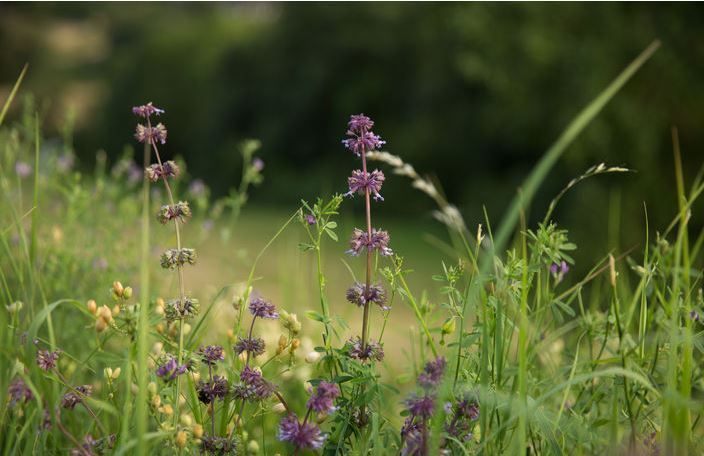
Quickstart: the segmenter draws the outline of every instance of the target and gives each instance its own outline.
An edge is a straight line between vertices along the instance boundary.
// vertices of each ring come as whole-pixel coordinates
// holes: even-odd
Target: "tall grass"
[[[8,392],[0,418],[2,454],[258,454],[569,454],[702,454],[704,384],[701,271],[704,231],[693,232],[692,209],[704,190],[703,172],[686,183],[677,131],[673,129],[674,182],[679,196],[671,225],[655,232],[644,213],[645,244],[638,249],[609,251],[581,278],[572,267],[580,252],[553,212],[567,192],[579,191],[580,182],[628,169],[599,164],[567,182],[536,226],[527,219],[532,200],[557,161],[660,46],[655,41],[581,111],[536,164],[495,229],[487,215],[475,231],[443,194],[439,183],[421,175],[398,155],[364,150],[364,159],[378,162],[438,203],[436,216],[447,228],[447,238],[435,241],[443,257],[430,282],[422,279],[398,247],[389,257],[369,253],[363,268],[337,259],[342,252],[337,233],[349,224],[339,195],[301,204],[254,242],[233,231],[251,184],[260,183],[263,163],[255,162],[256,141],[243,146],[244,171],[237,190],[212,206],[196,187],[174,182],[174,190],[196,201],[188,239],[216,237],[207,223],[214,219],[228,252],[247,247],[241,258],[231,253],[227,271],[241,271],[231,282],[191,291],[205,298],[202,313],[191,321],[168,321],[161,297],[174,283],[152,270],[162,241],[149,226],[163,197],[142,177],[130,181],[130,170],[150,165],[148,146],[138,167],[130,153],[110,167],[100,155],[94,173],[60,169],[61,152],[42,139],[39,119],[29,98],[19,122],[2,125],[24,77],[25,66],[0,114],[0,186],[3,192],[0,216],[0,294],[5,308],[0,314],[0,388]],[[382,282],[391,308],[345,303],[343,274],[365,276],[362,290],[368,292],[373,283]],[[310,303],[285,296],[274,306],[261,298],[261,289],[280,289],[292,281],[305,290]],[[175,383],[156,373],[167,353],[178,354],[177,364],[188,367]],[[45,369],[35,361],[39,350],[62,350],[56,367]],[[262,261],[275,255],[281,274],[263,274]],[[367,235],[371,236],[369,188],[364,194]],[[306,446],[291,436],[304,428],[313,435]],[[135,301],[122,285],[109,286],[118,279],[139,289]],[[354,357],[351,353],[373,347],[379,357]],[[208,360],[203,348],[217,345],[223,353]],[[229,392],[210,390],[218,376],[223,378]],[[289,238],[299,240],[299,247],[282,254]],[[617,228],[618,206],[611,207],[611,224]],[[93,395],[79,392],[79,385],[92,386]]]

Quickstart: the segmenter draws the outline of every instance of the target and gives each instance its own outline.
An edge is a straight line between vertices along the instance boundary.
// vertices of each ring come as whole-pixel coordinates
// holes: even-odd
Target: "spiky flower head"
[[[183,224],[187,218],[191,217],[191,211],[188,202],[180,201],[172,205],[162,205],[157,215],[157,219],[160,223],[165,224],[172,220],[177,220]]]
[[[195,250],[190,248],[183,248],[179,249],[169,249],[164,252],[161,257],[161,266],[165,269],[174,269],[182,266],[186,264],[195,265],[197,257]]]
[[[170,160],[163,163],[162,165],[158,164],[153,164],[146,168],[145,167],[145,172],[146,176],[151,182],[155,182],[162,178],[177,178],[180,174],[180,167],[173,161]]]
[[[422,396],[412,396],[406,401],[406,405],[411,416],[423,419],[427,419],[432,416],[435,406],[435,398],[431,395],[424,395]]]
[[[280,441],[288,442],[292,444],[297,450],[302,449],[318,449],[322,447],[325,441],[326,436],[321,433],[320,429],[317,425],[308,422],[301,424],[295,414],[290,414],[282,419],[279,425],[279,433],[278,437]]]
[[[347,138],[342,140],[343,145],[358,156],[360,156],[364,153],[379,149],[385,142],[377,135],[370,131],[375,123],[368,117],[361,114],[351,116],[348,123]]]
[[[209,382],[199,381],[196,388],[199,400],[204,404],[209,404],[218,399],[223,400],[229,392],[230,388],[226,378],[222,376],[215,375]]]
[[[307,407],[316,412],[323,413],[328,413],[335,410],[334,401],[340,394],[340,390],[337,384],[324,381],[321,381],[317,386],[315,392],[312,394],[307,403]]]
[[[380,284],[372,285],[368,287],[364,284],[356,282],[346,291],[346,297],[348,301],[360,307],[364,307],[368,303],[372,303],[378,305],[383,310],[388,310],[391,308],[386,305],[386,292]]]
[[[224,360],[225,356],[224,355],[223,347],[216,345],[208,345],[210,346],[199,347],[198,354],[204,363],[211,366],[216,364],[218,362]]]
[[[380,193],[385,177],[382,171],[376,170],[372,171],[371,173],[360,170],[354,170],[348,180],[349,191],[343,195],[346,196],[354,196],[355,193],[362,195],[368,190],[375,200],[380,201],[384,200]]]
[[[423,372],[420,373],[417,380],[419,385],[427,389],[437,386],[441,381],[445,370],[446,364],[445,358],[441,356],[432,361],[428,362],[425,366]]]
[[[37,364],[41,369],[45,371],[49,371],[55,368],[60,355],[60,351],[38,350],[36,360]]]
[[[71,391],[64,395],[61,402],[61,407],[68,409],[72,409],[86,397],[91,396],[92,392],[92,386],[88,385],[83,385],[75,387],[75,391]]]
[[[8,395],[10,399],[9,403],[9,407],[13,407],[17,404],[26,403],[33,399],[33,394],[31,390],[22,379],[18,377],[13,380],[8,387]]]
[[[255,357],[262,355],[265,351],[265,343],[263,339],[259,338],[246,338],[238,337],[238,341],[234,345],[233,349],[237,355],[245,352],[249,353],[250,356]]]
[[[160,115],[166,112],[165,111],[154,106],[151,101],[145,105],[137,106],[133,107],[132,110],[133,114],[144,118],[148,118],[152,115]]]
[[[279,315],[277,311],[275,306],[270,302],[263,299],[259,297],[254,297],[250,302],[249,307],[250,313],[256,317],[268,319],[278,319]]]
[[[191,318],[195,316],[199,313],[199,301],[194,298],[186,297],[182,300],[180,299],[172,299],[168,301],[165,307],[165,316],[168,321],[175,321],[177,320]]]
[[[390,238],[387,231],[382,230],[372,229],[371,239],[366,231],[355,228],[352,236],[350,240],[350,248],[347,253],[357,257],[365,248],[369,253],[377,249],[382,256],[389,256],[393,254],[392,249],[388,247],[388,245]]]
[[[233,389],[233,393],[236,398],[253,401],[262,400],[266,399],[272,395],[275,390],[275,386],[267,381],[263,378],[260,371],[253,369],[249,366],[245,366],[240,375],[240,384],[235,386]]]
[[[156,124],[158,125],[152,127],[141,124],[137,124],[134,137],[141,143],[154,144],[158,141],[162,144],[166,144],[167,135],[168,133],[166,127],[161,123]]]
[[[371,340],[367,341],[366,346],[362,341],[360,337],[353,338],[355,339],[350,339],[347,343],[347,351],[349,356],[360,361],[371,361],[369,360],[382,361],[384,358],[383,346],[378,342]]]
[[[187,370],[187,366],[178,364],[177,359],[171,355],[167,355],[162,362],[158,367],[156,371],[156,375],[161,378],[166,382],[169,382],[173,380],[178,376],[184,374]]]

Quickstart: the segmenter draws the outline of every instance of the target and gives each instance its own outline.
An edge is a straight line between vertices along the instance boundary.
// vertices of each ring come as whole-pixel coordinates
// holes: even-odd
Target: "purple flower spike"
[[[370,360],[381,361],[384,359],[384,353],[382,345],[376,341],[370,340],[367,343],[364,347],[360,337],[355,337],[357,338],[351,339],[347,342],[348,353],[351,358],[361,361],[366,361]]]
[[[374,124],[372,120],[362,114],[351,116],[348,126],[347,134],[348,138],[342,140],[343,145],[358,156],[361,156],[363,153],[379,149],[385,142],[377,135],[370,131]]]
[[[269,302],[261,298],[257,297],[257,298],[252,299],[249,305],[249,309],[252,314],[253,315],[260,318],[271,319],[278,319],[279,315],[277,311],[275,306]]]
[[[168,382],[174,380],[178,376],[186,372],[188,366],[184,365],[179,365],[177,361],[173,356],[169,356],[167,360],[161,365],[157,368],[156,373],[157,376],[162,378],[164,381]]]
[[[411,416],[426,419],[430,418],[432,416],[435,406],[435,401],[434,397],[429,395],[423,396],[414,396],[407,400],[407,406],[409,413],[410,411]]]
[[[239,340],[235,344],[233,348],[236,354],[240,354],[244,352],[248,352],[250,356],[255,357],[262,355],[265,351],[265,343],[263,339],[259,338],[245,338],[239,337]]]
[[[324,381],[321,381],[318,385],[316,391],[310,398],[307,403],[307,406],[315,412],[328,413],[335,410],[334,401],[340,394],[340,390],[337,384]]]
[[[375,200],[382,201],[385,199],[379,193],[385,178],[383,171],[375,170],[370,173],[365,173],[360,170],[355,170],[348,179],[349,192],[348,192],[343,196],[352,196],[356,193],[363,195],[368,190]]]
[[[365,247],[370,252],[374,250],[378,250],[382,256],[389,256],[393,254],[393,252],[388,246],[390,238],[386,231],[373,229],[372,232],[371,239],[369,238],[368,233],[359,229],[355,228],[353,232],[353,236],[350,240],[350,249],[346,252],[354,256],[358,256]]]
[[[224,354],[222,346],[212,345],[211,346],[199,347],[198,353],[205,364],[210,365],[214,365],[219,361],[224,360]]]
[[[246,365],[240,374],[240,379],[241,383],[233,388],[233,393],[235,397],[250,401],[263,400],[271,396],[275,390],[275,386],[265,380],[259,371],[253,369]]]
[[[209,404],[217,399],[223,400],[229,392],[229,386],[225,377],[214,375],[212,381],[207,382],[199,381],[199,382],[196,388],[200,402],[204,404]]]
[[[427,363],[422,373],[419,374],[418,381],[419,385],[425,388],[429,388],[437,386],[441,382],[446,366],[446,361],[444,357],[439,357],[435,360]]]
[[[139,124],[137,125],[134,137],[141,143],[155,144],[158,140],[161,144],[165,144],[167,137],[167,129],[161,122],[154,127],[150,127]]]
[[[151,101],[145,105],[138,106],[132,107],[132,112],[136,115],[144,118],[148,118],[152,115],[162,115],[165,111],[154,106]]]
[[[60,354],[60,351],[39,350],[36,357],[37,364],[41,369],[45,371],[49,371],[55,368]]]
[[[374,127],[374,122],[368,117],[363,114],[356,115],[351,115],[348,124],[348,130],[355,134],[360,134],[365,131],[369,131]]]
[[[33,399],[33,393],[26,384],[21,378],[17,378],[12,381],[8,388],[8,394],[10,398],[9,405],[10,408],[17,404],[26,403]]]
[[[363,307],[367,302],[376,304],[383,310],[388,310],[391,308],[386,305],[386,292],[381,285],[371,285],[367,288],[364,284],[356,282],[353,286],[348,289],[346,293],[346,297],[349,302],[355,304],[359,307]]]
[[[282,419],[279,426],[279,433],[278,437],[280,441],[289,442],[297,449],[318,449],[323,446],[326,436],[322,434],[318,426],[312,423],[301,424],[295,414],[291,414]]]

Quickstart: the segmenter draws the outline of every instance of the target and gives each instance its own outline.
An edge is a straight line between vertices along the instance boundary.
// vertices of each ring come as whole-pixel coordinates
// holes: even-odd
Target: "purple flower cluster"
[[[226,397],[230,389],[226,378],[221,376],[215,375],[209,382],[199,381],[196,388],[199,400],[206,405],[218,399],[222,400]]]
[[[8,395],[10,399],[9,403],[9,407],[13,407],[17,404],[26,403],[33,399],[33,393],[26,384],[21,378],[15,378],[10,384],[8,388]]]
[[[436,360],[428,362],[425,366],[423,370],[419,375],[417,381],[419,385],[425,389],[430,389],[438,386],[442,379],[446,366],[446,361],[444,357],[438,357]]]
[[[356,193],[363,195],[368,191],[376,201],[383,201],[384,199],[380,194],[381,188],[385,178],[383,171],[375,170],[370,173],[359,170],[354,170],[348,180],[349,191],[343,196],[352,196]]]
[[[559,263],[552,263],[550,267],[550,272],[556,282],[557,283],[561,282],[564,277],[570,270],[569,266],[564,260]]]
[[[134,136],[140,143],[154,144],[158,142],[165,145],[167,137],[167,128],[161,123],[159,123],[155,126],[145,126],[141,124],[137,124]]]
[[[383,310],[388,310],[391,308],[386,305],[386,291],[378,284],[367,287],[363,284],[356,282],[347,290],[346,295],[348,301],[362,308],[366,303],[372,303],[378,305]]]
[[[265,351],[265,343],[263,339],[259,338],[255,338],[251,337],[247,338],[238,337],[238,341],[234,345],[233,349],[237,355],[245,352],[249,353],[250,356],[255,357],[262,355]]]
[[[372,229],[371,238],[368,233],[368,232],[355,228],[352,236],[350,240],[350,248],[347,253],[357,257],[364,249],[370,253],[375,250],[379,251],[382,256],[389,256],[393,254],[392,249],[388,247],[390,238],[387,232],[383,230]]]
[[[275,386],[270,383],[263,378],[261,372],[253,369],[248,366],[245,366],[240,375],[240,383],[233,388],[233,393],[236,398],[253,401],[264,400],[271,396],[275,390]]]
[[[223,347],[215,345],[209,345],[211,346],[200,347],[198,351],[199,356],[204,363],[210,366],[214,365],[218,362],[224,360],[224,354]]]
[[[353,338],[355,339],[350,339],[347,343],[347,353],[352,358],[361,361],[371,361],[369,360],[382,361],[384,358],[383,346],[378,342],[371,340],[367,341],[366,346],[363,343],[360,337]]]
[[[329,413],[335,410],[334,401],[340,394],[340,390],[337,384],[324,381],[322,381],[318,384],[314,393],[312,394],[307,403],[308,408],[319,413]]]
[[[41,369],[45,371],[49,371],[55,368],[60,355],[60,351],[38,350],[36,360],[37,364]]]
[[[153,164],[145,169],[145,174],[148,179],[152,182],[157,182],[161,178],[167,179],[168,178],[174,178],[178,177],[180,173],[180,169],[178,165],[173,161],[169,160],[160,165],[161,164]]]
[[[307,422],[301,423],[296,415],[292,413],[281,420],[279,427],[279,432],[278,436],[279,440],[290,443],[298,450],[303,449],[318,449],[322,447],[326,437],[317,425]]]
[[[249,306],[249,309],[251,314],[256,317],[267,319],[278,319],[279,315],[277,311],[275,306],[268,301],[258,297],[251,299]]]
[[[71,391],[64,395],[61,402],[61,407],[68,409],[74,409],[77,404],[81,402],[83,397],[91,396],[92,392],[92,386],[88,385],[83,385],[75,387],[75,391]]]
[[[183,224],[192,214],[188,202],[179,201],[173,205],[163,205],[157,214],[157,219],[161,224],[165,224],[173,220],[177,220]]]
[[[150,102],[145,105],[138,106],[132,107],[132,112],[136,115],[144,118],[148,118],[152,115],[162,115],[165,111],[154,106],[152,102]]]
[[[367,152],[378,149],[386,143],[377,135],[370,130],[375,123],[368,117],[360,114],[358,115],[352,115],[348,123],[347,138],[342,140],[342,144],[349,150],[359,156]]]
[[[173,380],[178,376],[184,374],[187,370],[187,366],[178,364],[176,358],[170,355],[168,355],[165,361],[160,365],[158,367],[156,371],[156,375],[164,380],[164,381],[169,382]]]
[[[428,423],[435,413],[443,413],[436,410],[436,391],[442,380],[447,364],[445,358],[440,357],[427,363],[417,379],[418,384],[423,390],[421,395],[414,394],[407,399],[405,403],[409,415],[401,430],[401,437],[403,442],[402,455],[411,455],[424,456],[429,454],[427,446],[429,431]],[[476,402],[466,396],[454,404],[448,401],[443,408],[444,414],[450,417],[449,422],[445,423],[444,429],[452,439],[442,439],[441,446],[447,451],[451,451],[447,447],[453,445],[457,441],[463,442],[469,440],[472,436],[473,421],[477,420],[479,416],[479,410]]]

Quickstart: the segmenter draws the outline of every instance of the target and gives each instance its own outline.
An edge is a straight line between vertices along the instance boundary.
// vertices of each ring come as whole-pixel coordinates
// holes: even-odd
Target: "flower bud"
[[[102,305],[97,311],[97,314],[99,318],[105,320],[106,324],[112,321],[112,311],[106,305]]]
[[[259,445],[257,441],[255,440],[250,440],[247,446],[247,450],[248,454],[252,454],[252,455],[260,453],[259,452]]]
[[[201,424],[194,424],[192,430],[192,431],[194,438],[198,438],[202,437],[203,433],[203,428]]]
[[[161,397],[158,395],[154,395],[151,400],[151,403],[153,407],[158,408],[161,404]]]
[[[115,281],[112,286],[112,290],[115,296],[119,298],[123,297],[124,289],[123,285],[119,281]]]
[[[162,408],[162,413],[166,414],[167,415],[172,415],[173,413],[173,406],[172,408],[171,404],[165,404]]]
[[[151,382],[147,385],[147,389],[150,394],[155,395],[157,392],[157,386],[155,382]]]
[[[108,379],[112,379],[113,372],[112,368],[108,367],[107,366],[104,370],[104,376]]]
[[[125,299],[129,299],[131,298],[133,294],[133,290],[132,288],[128,286],[129,287],[125,287],[123,293],[123,298]]]
[[[192,418],[190,415],[186,414],[182,414],[180,417],[180,421],[183,426],[187,427],[191,427],[192,423]]]
[[[276,413],[283,413],[287,410],[286,409],[283,403],[279,402],[280,403],[276,403],[272,408],[272,412],[273,411]]]
[[[118,367],[114,369],[111,376],[113,380],[118,379],[121,373],[121,369],[122,368]]]
[[[184,431],[180,431],[176,434],[176,438],[175,441],[177,446],[181,449],[185,448],[187,443],[187,433]]]
[[[300,340],[296,338],[294,338],[291,342],[291,350],[292,352],[299,348],[301,344]]]
[[[112,309],[112,315],[116,316],[117,315],[120,313],[121,309],[119,305],[114,305]]]
[[[96,332],[101,333],[106,329],[108,325],[104,319],[100,318],[96,320],[96,322],[95,326]]]
[[[86,306],[88,310],[91,314],[96,315],[97,309],[97,304],[95,300],[91,299],[86,302]]]
[[[278,343],[277,354],[281,353],[286,347],[288,341],[286,336],[282,334],[279,339]]]
[[[446,320],[442,326],[442,334],[447,335],[454,333],[456,328],[456,324],[455,319],[454,317],[451,317]]]
[[[305,357],[305,362],[312,364],[316,363],[320,358],[321,357],[320,353],[315,351],[310,351]]]

